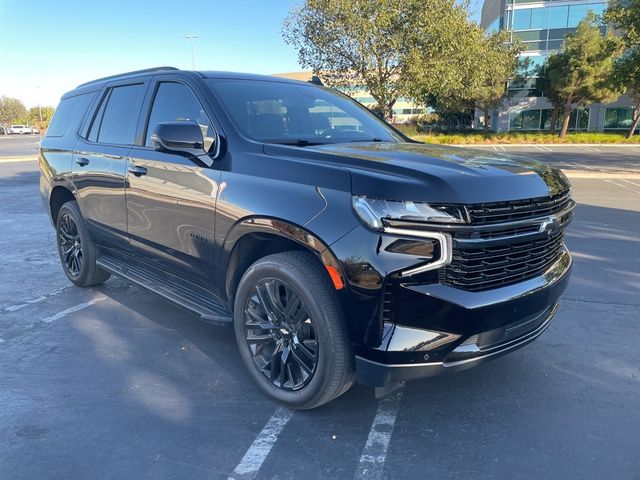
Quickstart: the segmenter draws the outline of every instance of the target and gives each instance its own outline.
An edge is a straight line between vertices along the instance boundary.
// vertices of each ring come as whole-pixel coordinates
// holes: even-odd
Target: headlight
[[[352,201],[354,209],[361,220],[372,229],[380,231],[384,229],[383,219],[411,221],[425,223],[465,223],[466,216],[462,208],[453,206],[432,206],[426,203],[407,201],[393,201],[366,197],[364,196],[353,196]]]

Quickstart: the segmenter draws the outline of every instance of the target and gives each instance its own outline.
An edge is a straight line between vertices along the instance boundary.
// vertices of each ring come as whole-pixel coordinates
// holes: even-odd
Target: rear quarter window
[[[68,130],[71,124],[77,124],[86,111],[88,105],[93,97],[94,93],[88,93],[63,99],[56,110],[46,133],[45,137],[63,137]]]

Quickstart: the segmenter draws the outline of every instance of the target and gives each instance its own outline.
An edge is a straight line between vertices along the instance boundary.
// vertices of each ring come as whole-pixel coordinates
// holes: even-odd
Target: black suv
[[[214,72],[191,72],[165,67],[120,75],[89,82],[64,95],[40,148],[41,193],[56,230],[59,254],[66,275],[76,285],[86,287],[104,282],[111,273],[129,280],[201,316],[207,322],[234,327],[241,357],[255,383],[268,395],[297,409],[320,406],[347,391],[355,380],[387,391],[404,381],[467,368],[518,348],[537,338],[548,327],[568,281],[572,260],[562,240],[574,208],[569,182],[560,171],[527,159],[414,143],[342,93],[315,84],[264,76]]]

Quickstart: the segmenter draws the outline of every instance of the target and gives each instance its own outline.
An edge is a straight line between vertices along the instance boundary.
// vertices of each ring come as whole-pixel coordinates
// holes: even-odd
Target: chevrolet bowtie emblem
[[[547,219],[546,219],[540,224],[539,229],[539,233],[542,233],[546,231],[549,235],[550,234],[555,230],[557,225],[556,220],[555,218],[551,217]]]

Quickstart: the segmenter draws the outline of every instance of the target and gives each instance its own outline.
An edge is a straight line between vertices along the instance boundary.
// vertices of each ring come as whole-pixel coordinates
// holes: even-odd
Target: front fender
[[[328,245],[316,235],[304,227],[282,219],[269,217],[253,216],[237,222],[230,230],[222,249],[220,261],[221,266],[226,270],[238,242],[248,234],[263,233],[274,235],[294,242],[301,245],[316,255],[330,273],[337,272],[338,278],[332,278],[335,286],[344,285],[345,278],[341,269],[340,264]],[[226,287],[228,291],[229,276]]]

